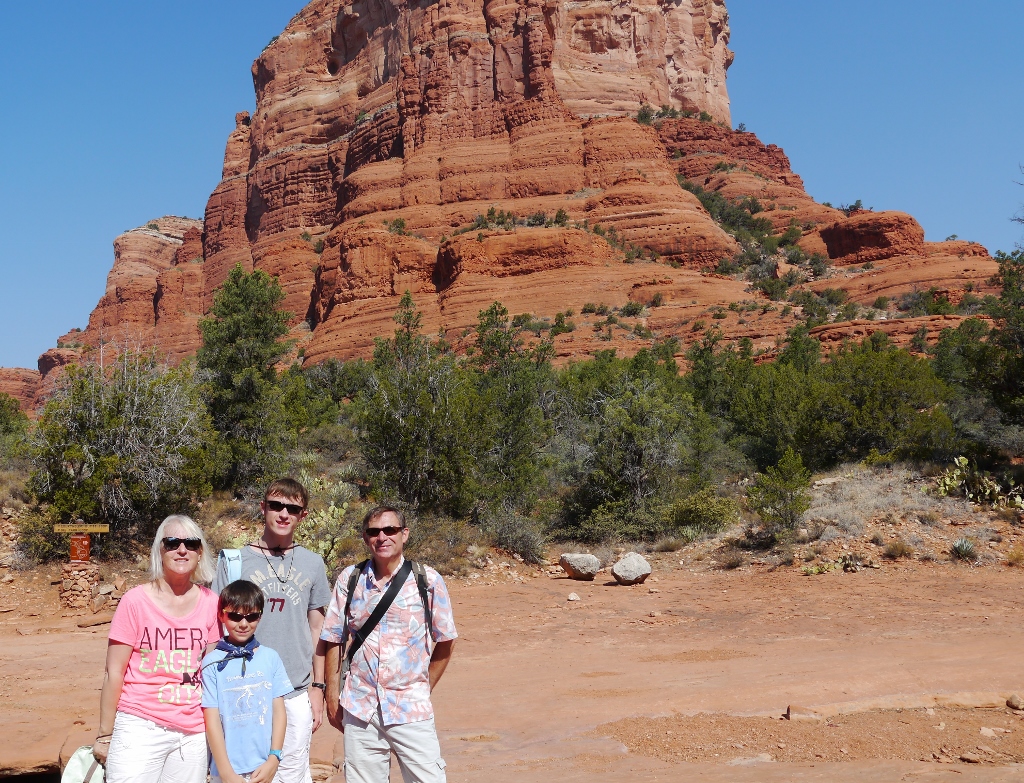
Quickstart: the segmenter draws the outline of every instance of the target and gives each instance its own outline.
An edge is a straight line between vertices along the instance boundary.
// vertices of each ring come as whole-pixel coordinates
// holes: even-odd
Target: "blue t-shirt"
[[[271,746],[273,721],[272,700],[290,693],[293,689],[280,657],[273,649],[260,645],[255,649],[252,661],[245,661],[245,675],[241,674],[243,659],[231,659],[221,672],[216,664],[226,656],[225,652],[216,649],[203,659],[202,688],[202,708],[218,708],[225,737],[227,755],[235,773],[244,774],[254,771],[267,760]],[[211,775],[219,775],[214,761],[211,766]]]

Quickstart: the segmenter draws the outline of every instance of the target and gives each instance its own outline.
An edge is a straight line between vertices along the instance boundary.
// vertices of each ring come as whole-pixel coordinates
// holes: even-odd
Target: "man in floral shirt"
[[[363,520],[363,538],[373,555],[360,574],[354,588],[348,618],[344,617],[350,578],[356,566],[347,567],[338,577],[325,621],[317,654],[326,656],[328,721],[345,734],[345,783],[388,783],[391,751],[398,757],[405,783],[445,783],[445,767],[435,729],[430,693],[445,671],[457,636],[448,591],[439,573],[426,567],[427,593],[432,615],[428,634],[425,613],[415,575],[410,572],[389,609],[356,652],[344,683],[340,683],[340,661],[344,654],[344,643],[366,622],[404,563],[403,548],[410,534],[401,510],[388,506],[380,506],[370,511]]]

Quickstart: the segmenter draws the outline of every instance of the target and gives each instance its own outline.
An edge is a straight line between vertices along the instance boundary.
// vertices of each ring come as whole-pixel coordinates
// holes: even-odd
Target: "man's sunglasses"
[[[371,539],[377,538],[381,532],[390,537],[399,533],[404,528],[396,526],[388,526],[383,528],[369,527],[364,530],[366,536]]]
[[[165,551],[176,551],[183,543],[188,551],[199,551],[202,546],[202,542],[200,538],[163,537],[162,542]]]
[[[242,621],[243,619],[250,623],[254,623],[261,619],[262,612],[254,612],[246,614],[239,613],[239,612],[228,611],[224,613],[228,619],[237,623]]]
[[[288,513],[294,516],[297,516],[305,510],[304,506],[297,504],[284,503],[276,500],[266,500],[265,503],[266,507],[271,510],[277,512],[287,509]]]

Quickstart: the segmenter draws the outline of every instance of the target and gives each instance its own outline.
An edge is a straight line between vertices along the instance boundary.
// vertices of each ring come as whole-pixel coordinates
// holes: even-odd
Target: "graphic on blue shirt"
[[[271,746],[273,718],[272,713],[272,700],[284,696],[294,690],[279,655],[271,648],[261,645],[255,649],[251,662],[238,659],[229,660],[221,672],[216,664],[228,654],[217,649],[204,657],[202,679],[202,707],[219,709],[229,761],[235,773],[245,774],[253,771],[267,760]],[[211,774],[218,775],[214,761],[211,765]]]

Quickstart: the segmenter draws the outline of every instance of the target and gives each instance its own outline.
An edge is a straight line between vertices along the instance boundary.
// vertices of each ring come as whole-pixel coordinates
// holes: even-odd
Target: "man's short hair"
[[[240,579],[229,584],[220,591],[218,606],[218,614],[227,610],[235,610],[241,613],[262,612],[264,608],[264,595],[261,589],[253,583],[244,579]]]
[[[378,505],[367,512],[362,521],[362,530],[366,530],[371,524],[387,513],[394,513],[398,519],[400,528],[407,528],[405,516],[402,510],[392,505]]]
[[[268,486],[264,495],[264,501],[274,495],[278,495],[290,499],[296,499],[300,500],[303,508],[308,507],[308,492],[301,482],[289,477],[283,477],[275,480]]]

